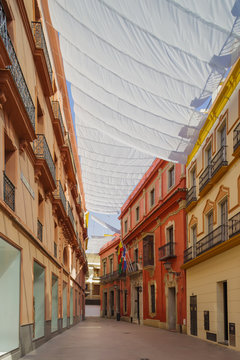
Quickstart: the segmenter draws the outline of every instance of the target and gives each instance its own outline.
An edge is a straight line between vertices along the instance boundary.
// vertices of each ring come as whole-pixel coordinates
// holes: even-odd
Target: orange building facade
[[[116,316],[119,311],[122,320],[174,330],[186,331],[186,310],[185,275],[181,267],[183,263],[183,257],[186,235],[185,202],[186,193],[185,184],[185,167],[178,164],[173,164],[162,160],[156,159],[121,209],[121,234],[122,242],[126,247],[127,270],[119,276],[116,251],[117,240],[110,242],[100,250],[102,274],[105,278],[101,293],[102,299],[102,316]],[[104,289],[110,288],[110,294],[104,295]],[[113,269],[110,261],[113,257]]]
[[[57,33],[52,27],[47,5],[47,1],[1,0],[0,5],[0,183],[0,357],[9,353],[17,359],[65,329],[84,319],[85,305],[85,275],[87,268],[85,250],[87,239],[87,230],[84,224],[84,214],[85,206],[80,167],[63,66]]]

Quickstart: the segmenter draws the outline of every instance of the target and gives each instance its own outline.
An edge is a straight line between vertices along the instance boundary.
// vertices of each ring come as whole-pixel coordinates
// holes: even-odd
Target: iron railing
[[[14,212],[15,210],[15,187],[11,181],[10,180],[5,173],[6,172],[3,172],[3,176],[4,182],[3,180],[4,186],[4,201]]]
[[[67,213],[70,220],[73,226],[73,227],[75,231],[75,225],[73,213],[69,202],[67,202]]]
[[[117,271],[113,271],[115,272],[110,273],[100,276],[100,281],[103,282],[110,282],[118,278],[119,274],[119,272]]]
[[[127,273],[133,273],[139,271],[143,270],[142,269],[142,264],[141,264],[137,262],[133,261],[133,262],[130,263],[132,264],[128,264],[127,269]]]
[[[33,149],[35,154],[37,158],[45,159],[49,168],[51,174],[54,180],[54,182],[56,182],[55,175],[55,166],[49,149],[45,136],[42,134],[37,134],[37,138],[33,143]]]
[[[196,256],[198,256],[219,244],[227,240],[228,238],[228,225],[221,225],[215,229],[208,234],[203,238],[196,243]]]
[[[185,263],[193,259],[193,250],[192,246],[184,250],[184,263]]]
[[[240,212],[230,218],[228,224],[229,238],[230,238],[240,233]]]
[[[158,249],[159,253],[159,261],[166,260],[164,259],[175,257],[175,243],[171,241],[170,241]]]
[[[40,222],[38,218],[37,225],[37,237],[42,243],[43,237],[43,226],[41,222]]]
[[[32,22],[32,29],[33,35],[35,42],[36,47],[39,48],[43,49],[47,65],[49,76],[52,83],[52,79],[53,73],[49,55],[46,43],[45,38],[42,27],[41,22]]]
[[[65,129],[64,127],[62,115],[59,102],[57,101],[52,101],[52,107],[55,119],[59,119],[61,127],[63,138],[65,135]]]
[[[208,165],[200,176],[199,179],[199,191],[201,192],[206,185],[207,185],[211,178],[212,170],[212,165]]]
[[[61,184],[60,180],[57,180],[56,183],[56,188],[54,192],[54,196],[56,199],[60,199],[65,210],[66,212],[66,198]]]
[[[196,190],[196,186],[192,186],[188,191],[186,195],[186,201],[187,207],[191,202],[196,201],[197,201]]]
[[[212,172],[211,176],[215,176],[213,175],[217,173],[217,171],[223,166],[227,166],[228,162],[227,161],[227,154],[226,149],[227,151],[227,146],[222,146],[220,149],[213,158],[212,161]]]
[[[240,122],[236,127],[233,132],[233,147],[235,153],[236,149],[240,146]]]
[[[15,51],[9,35],[7,29],[6,15],[5,14],[0,0],[0,35],[3,41],[10,59],[12,65],[8,66],[8,70],[9,69],[17,87],[25,108],[32,125],[35,131],[35,107],[32,99],[27,85],[23,74]]]

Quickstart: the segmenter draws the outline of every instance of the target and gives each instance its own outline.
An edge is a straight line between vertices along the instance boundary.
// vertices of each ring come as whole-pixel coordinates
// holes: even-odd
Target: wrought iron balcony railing
[[[15,187],[11,181],[10,180],[5,173],[6,172],[3,172],[3,176],[4,192],[4,201],[14,212],[15,210]]]
[[[35,42],[36,47],[42,49],[44,53],[47,65],[49,76],[52,83],[52,79],[53,73],[49,55],[46,43],[45,38],[42,27],[41,22],[32,22],[32,30]]]
[[[60,199],[65,210],[66,212],[66,198],[61,184],[60,180],[57,180],[56,183],[57,188],[55,189],[54,194],[55,199]]]
[[[185,248],[184,255],[184,263],[185,263],[193,259],[193,250],[192,246],[190,247],[186,249]]]
[[[159,253],[159,260],[161,261],[165,260],[169,258],[175,257],[175,243],[173,242],[168,242],[168,243],[164,245],[158,249]]]
[[[65,135],[65,129],[64,127],[62,115],[59,102],[57,101],[52,101],[52,107],[55,119],[59,119],[61,127],[63,138]]]
[[[228,223],[229,227],[228,228],[229,234],[229,238],[230,238],[240,233],[240,212],[230,218]]]
[[[43,226],[41,222],[40,222],[38,218],[37,225],[37,237],[42,243],[43,237]]]
[[[103,282],[110,282],[116,280],[119,276],[119,272],[117,271],[112,271],[114,272],[110,273],[100,276],[100,281]]]
[[[3,41],[7,51],[12,64],[8,67],[11,73],[17,87],[22,100],[29,118],[35,131],[35,107],[28,88],[23,74],[15,51],[7,30],[7,26],[6,17],[0,0],[0,35]]]
[[[67,202],[67,211],[68,217],[69,217],[75,231],[75,225],[73,213],[69,202]]]
[[[222,146],[220,149],[213,158],[212,161],[212,172],[211,176],[213,177],[222,166],[226,166],[228,165],[227,158],[227,146]]]
[[[212,174],[212,165],[208,165],[200,176],[199,179],[199,191],[201,192],[203,189],[209,182],[211,178]]]
[[[35,154],[37,158],[44,159],[45,159],[46,162],[49,168],[51,174],[55,182],[56,182],[55,175],[55,166],[49,149],[45,136],[42,134],[37,134],[37,138],[33,143],[33,149]]]
[[[138,262],[132,261],[134,262],[130,262],[132,263],[128,264],[127,270],[127,273],[133,273],[138,271],[142,271],[142,264],[141,264]]]
[[[187,206],[191,203],[195,201],[197,201],[196,188],[196,186],[192,186],[188,191],[186,196],[186,200]]]
[[[240,122],[236,127],[233,132],[233,145],[234,153],[240,145]]]
[[[215,229],[208,234],[203,238],[196,243],[196,256],[198,256],[219,244],[227,240],[228,238],[228,225],[221,225]]]

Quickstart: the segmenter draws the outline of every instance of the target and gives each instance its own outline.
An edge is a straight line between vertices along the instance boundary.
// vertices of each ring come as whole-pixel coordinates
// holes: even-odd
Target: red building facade
[[[185,273],[181,268],[183,257],[186,235],[185,202],[186,193],[185,176],[185,167],[179,164],[173,164],[157,158],[122,207],[120,217],[122,242],[126,247],[127,271],[119,277],[117,270],[117,256],[116,251],[117,241],[110,243],[100,251],[102,269],[104,260],[108,259],[110,252],[114,254],[115,264],[113,271],[115,277],[109,278],[107,286],[112,288],[110,297],[115,297],[115,312],[108,310],[103,315],[110,316],[110,312],[114,317],[119,310],[122,320],[179,331],[185,331],[186,315]],[[106,294],[102,302],[104,305],[108,300]],[[106,275],[110,269],[105,267]]]

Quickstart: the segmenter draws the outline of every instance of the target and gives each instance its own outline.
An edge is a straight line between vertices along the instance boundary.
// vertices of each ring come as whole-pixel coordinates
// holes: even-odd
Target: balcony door
[[[226,198],[221,204],[221,222],[222,232],[221,230],[222,237],[222,241],[223,241],[227,240],[228,232],[228,203]]]

